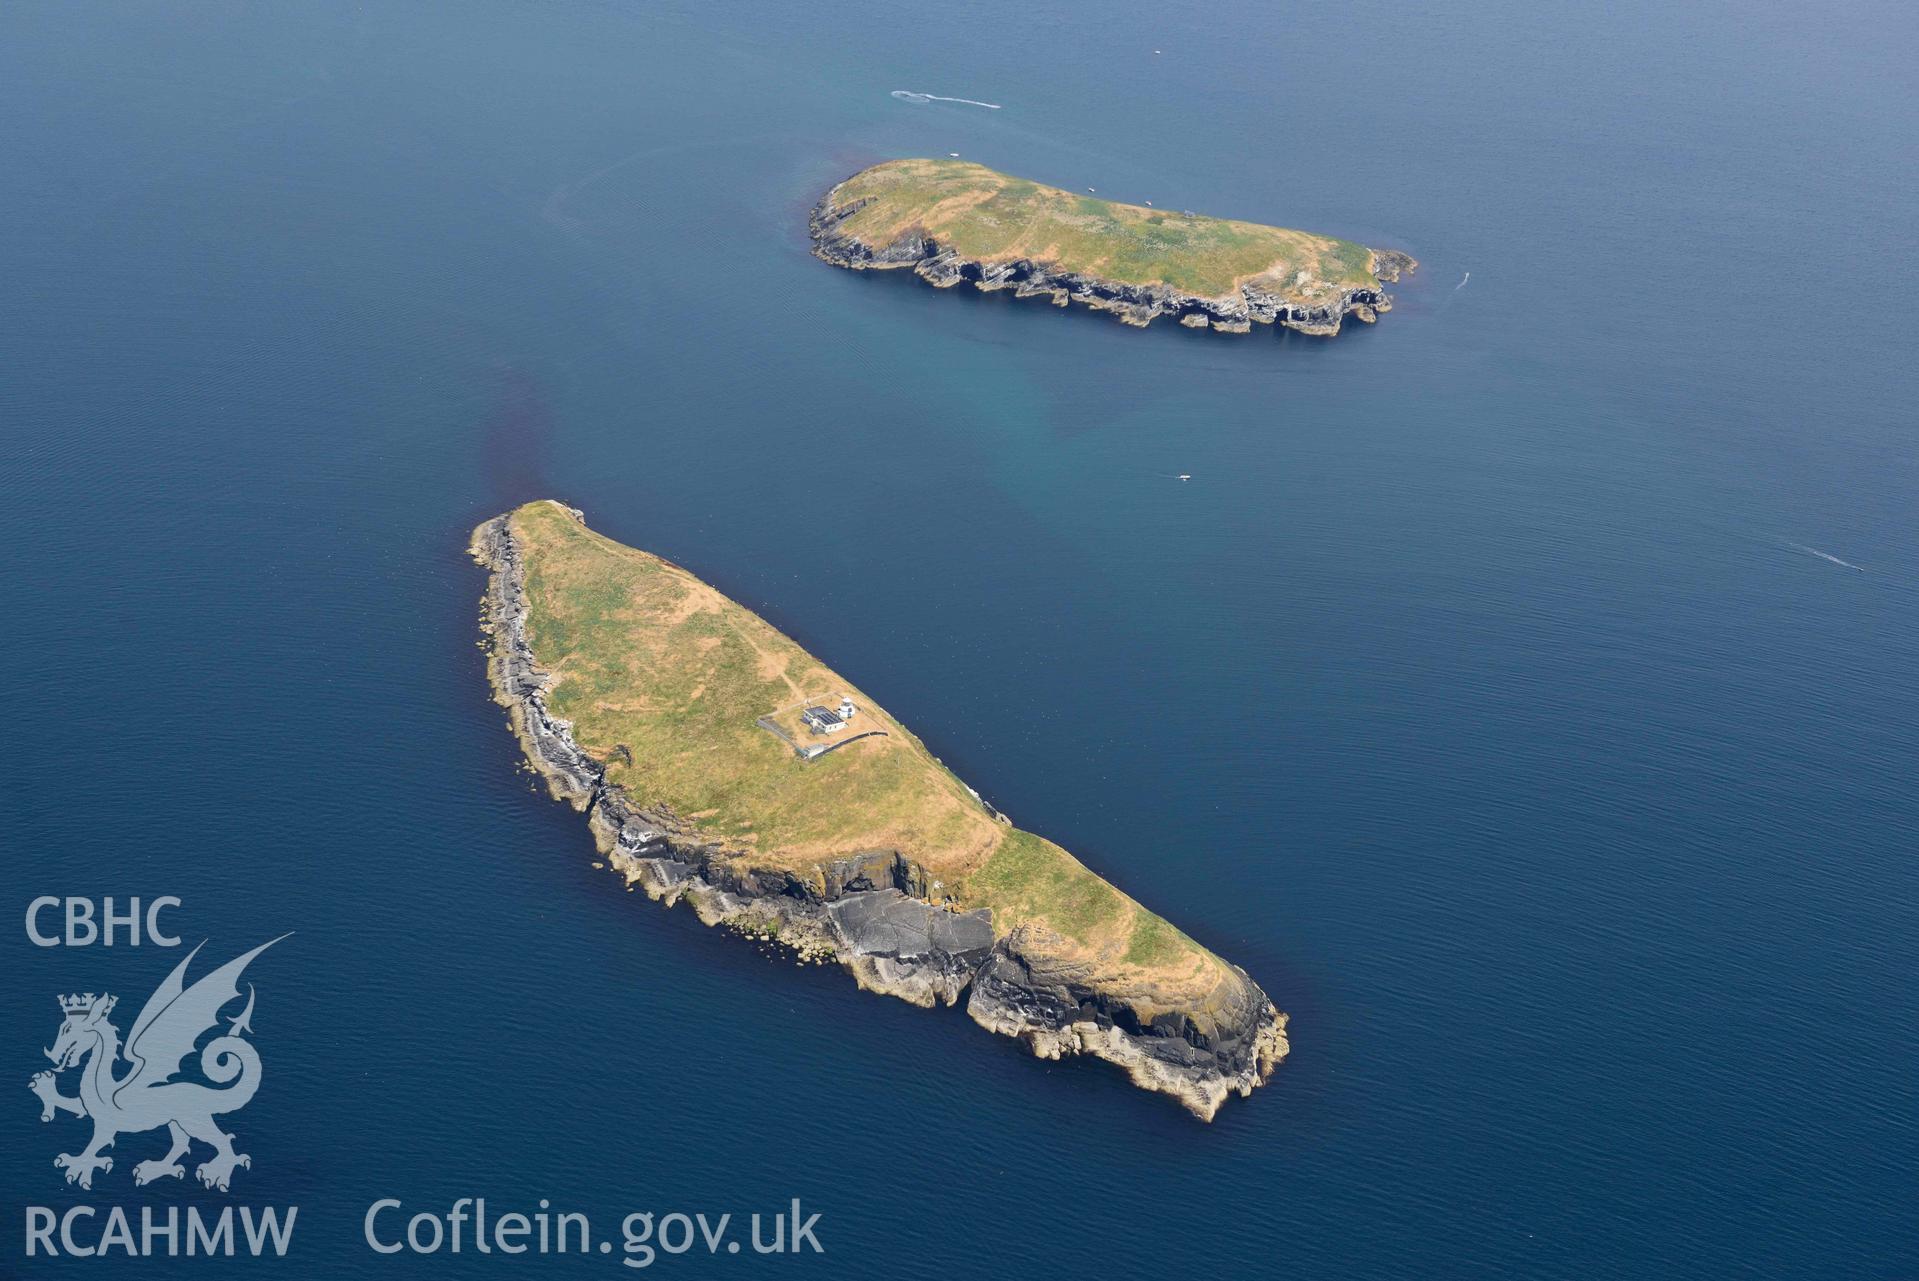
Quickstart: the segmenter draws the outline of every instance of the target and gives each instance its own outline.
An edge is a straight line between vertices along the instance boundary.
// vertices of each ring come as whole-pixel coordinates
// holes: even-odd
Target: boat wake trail
[[[1470,271],[1466,271],[1462,277],[1461,281],[1455,286],[1455,292],[1464,288],[1470,278]]]
[[[1863,567],[1812,547],[1797,542],[1785,542],[1787,547],[1800,551],[1835,565],[1862,573],[1867,572]]]
[[[920,104],[935,102],[947,102],[996,110],[1002,109],[1001,105],[981,101],[901,90],[893,90],[890,96],[900,100]]]

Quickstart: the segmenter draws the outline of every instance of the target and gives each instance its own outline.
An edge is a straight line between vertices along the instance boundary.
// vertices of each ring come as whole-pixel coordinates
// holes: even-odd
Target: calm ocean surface
[[[1919,572],[1911,282],[1919,257],[1919,22],[1907,3],[1435,7],[1164,2],[786,6],[552,0],[469,5],[13,4],[0,13],[0,501],[11,727],[0,763],[4,865],[0,1276],[52,1273],[21,1255],[23,1207],[247,1202],[301,1207],[285,1276],[504,1275],[501,1257],[379,1258],[360,1239],[369,1202],[585,1210],[608,1236],[626,1211],[820,1211],[820,1258],[660,1258],[662,1273],[855,1278],[1206,1275],[1366,1278],[1919,1276],[1914,1067],[1919,961]],[[876,998],[618,892],[577,816],[535,794],[482,680],[467,530],[511,503],[548,494],[583,507],[596,528],[679,561],[762,613],[884,700],[987,797],[1247,968],[1292,1016],[1294,1053],[1267,1088],[1205,1128],[1101,1065],[1040,1063],[963,1019]],[[829,183],[878,158],[950,152],[1074,189],[1326,231],[1410,251],[1424,264],[1390,317],[1333,341],[1200,335],[831,270],[806,255],[805,211]],[[58,1026],[56,992],[113,989],[126,1021],[178,952],[34,949],[17,922],[35,894],[181,896],[172,924],[219,959],[292,929],[253,969],[265,1087],[229,1124],[254,1160],[229,1197],[129,1183],[159,1136],[127,1136],[91,1194],[66,1188],[50,1159],[81,1142],[80,1121],[43,1126],[25,1084]],[[622,1276],[617,1255],[535,1260],[550,1275]],[[157,1261],[159,1272],[251,1275],[256,1262]],[[896,88],[1001,103],[1003,110],[895,100]]]

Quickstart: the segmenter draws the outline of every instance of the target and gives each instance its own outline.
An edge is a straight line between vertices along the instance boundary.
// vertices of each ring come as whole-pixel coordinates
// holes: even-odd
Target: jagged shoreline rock
[[[1230,980],[1205,1010],[1162,1009],[1147,992],[1135,996],[1102,985],[1023,928],[996,937],[991,910],[953,911],[930,902],[927,872],[895,851],[877,850],[823,864],[812,878],[755,862],[750,851],[730,849],[666,809],[642,805],[606,779],[604,767],[574,743],[570,724],[552,714],[545,701],[552,677],[540,668],[528,640],[524,562],[506,515],[476,527],[469,551],[490,573],[481,611],[489,681],[532,767],[554,798],[583,813],[608,867],[659,903],[687,903],[704,922],[776,939],[805,957],[838,962],[862,988],[928,1008],[965,1002],[970,1018],[991,1031],[1021,1039],[1040,1058],[1089,1055],[1122,1067],[1137,1086],[1175,1096],[1194,1116],[1210,1121],[1228,1096],[1251,1094],[1287,1055],[1286,1018],[1241,969],[1228,965]]]
[[[1315,336],[1336,336],[1348,316],[1369,324],[1392,308],[1392,298],[1383,289],[1368,285],[1348,287],[1329,300],[1304,305],[1249,282],[1220,297],[1201,296],[1162,284],[1135,284],[1078,273],[1031,257],[986,261],[965,257],[921,228],[910,228],[884,244],[869,244],[847,230],[845,224],[874,201],[870,197],[837,204],[838,186],[827,193],[809,214],[812,254],[829,264],[853,270],[908,270],[936,288],[945,289],[969,282],[982,292],[1012,291],[1017,298],[1044,297],[1060,307],[1076,304],[1111,314],[1123,323],[1143,328],[1159,317],[1171,317],[1183,326],[1236,334],[1249,333],[1254,323],[1276,326]],[[1370,271],[1379,283],[1394,283],[1418,267],[1413,257],[1395,250],[1371,249]]]

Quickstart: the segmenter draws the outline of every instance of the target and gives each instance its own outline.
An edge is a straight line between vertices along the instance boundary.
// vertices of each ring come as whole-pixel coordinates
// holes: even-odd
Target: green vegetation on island
[[[1183,322],[1240,331],[1256,320],[1317,333],[1335,332],[1345,314],[1369,321],[1391,304],[1380,287],[1416,265],[1407,255],[1302,231],[1106,200],[1007,175],[961,160],[916,158],[884,162],[850,177],[828,193],[813,216],[816,253],[837,265],[859,268],[913,267],[937,285],[970,279],[983,288],[1010,288],[1093,305],[1140,325],[1159,315],[1178,315]]]
[[[1023,1041],[1039,1056],[1091,1055],[1121,1066],[1138,1086],[1173,1095],[1208,1120],[1229,1095],[1257,1089],[1287,1052],[1286,1018],[1249,977],[1102,879],[1055,843],[1015,827],[944,767],[899,720],[775,628],[676,565],[590,531],[578,512],[549,501],[530,503],[476,528],[471,549],[491,571],[485,605],[490,680],[532,764],[555,796],[583,812],[607,867],[660,902],[688,902],[702,919],[843,967],[864,987],[925,1006],[964,1002],[974,1023]]]
[[[881,849],[894,850],[927,870],[956,908],[991,907],[999,929],[1041,927],[1118,963],[1197,975],[1220,964],[1211,954],[1096,876],[1059,846],[998,819],[894,717],[766,622],[675,565],[592,532],[560,504],[539,501],[514,511],[510,528],[525,550],[529,638],[542,667],[554,676],[547,706],[569,722],[577,745],[605,767],[605,778],[648,806],[661,806],[762,864],[808,874],[824,862]],[[885,730],[808,761],[758,721],[784,707],[846,698],[858,709],[847,732]]]

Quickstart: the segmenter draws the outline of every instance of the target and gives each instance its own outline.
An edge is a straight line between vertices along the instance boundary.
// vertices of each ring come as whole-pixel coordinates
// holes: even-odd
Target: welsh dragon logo
[[[186,1173],[181,1161],[196,1140],[212,1148],[214,1154],[195,1171],[206,1187],[226,1191],[236,1168],[251,1166],[250,1156],[234,1151],[233,1138],[213,1118],[241,1110],[254,1096],[262,1076],[258,1051],[246,1040],[255,1003],[251,983],[243,1011],[200,1049],[200,1073],[214,1085],[175,1079],[205,1033],[218,1029],[221,1009],[239,997],[238,982],[248,963],[279,940],[274,938],[186,986],[185,974],[199,947],[182,960],[142,1007],[124,1046],[110,1016],[118,1000],[113,995],[72,995],[59,998],[64,1018],[53,1047],[44,1051],[56,1068],[33,1076],[29,1088],[41,1099],[43,1123],[62,1112],[93,1119],[93,1138],[82,1152],[54,1157],[69,1183],[91,1189],[94,1172],[111,1172],[113,1160],[102,1154],[120,1135],[167,1127],[172,1146],[162,1159],[141,1161],[132,1168],[136,1186]],[[79,1094],[75,1098],[60,1094],[56,1074],[80,1068]],[[116,1077],[116,1061],[123,1057],[131,1067]]]

